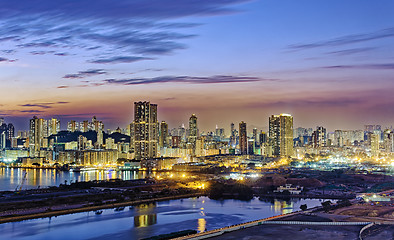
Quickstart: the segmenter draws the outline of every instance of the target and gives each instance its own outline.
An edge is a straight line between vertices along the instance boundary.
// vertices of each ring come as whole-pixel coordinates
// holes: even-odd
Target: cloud
[[[113,63],[130,63],[145,60],[152,60],[153,58],[140,57],[130,56],[118,56],[110,58],[105,58],[93,60],[89,61],[92,63],[108,64]]]
[[[195,34],[188,34],[180,33],[179,29],[197,27],[201,24],[196,23],[184,22],[187,17],[220,15],[238,12],[233,5],[249,1],[247,0],[214,0],[206,1],[184,0],[119,0],[115,1],[107,0],[84,0],[80,1],[58,0],[18,0],[14,1],[0,1],[0,42],[6,42],[16,48],[32,48],[37,49],[33,54],[37,55],[46,54],[46,51],[55,51],[54,56],[66,56],[65,49],[77,50],[78,55],[87,59],[95,57],[91,62],[96,63],[129,63],[137,61],[151,59],[152,55],[170,54],[177,50],[183,49],[187,47],[182,41],[196,36]],[[120,56],[135,56],[136,57],[117,57]]]
[[[42,113],[45,111],[39,110],[22,110],[19,112],[24,113]]]
[[[53,105],[64,104],[68,104],[69,102],[64,101],[61,101],[57,102],[50,102],[44,103],[28,104],[23,104],[18,106],[27,107],[35,107],[42,108],[46,109],[53,108]]]
[[[2,57],[0,57],[0,63],[3,62],[14,62],[18,60],[16,59],[10,59]]]
[[[366,52],[371,51],[377,49],[375,48],[370,47],[366,48],[357,48],[341,50],[328,52],[326,54],[336,55],[341,56],[351,55]]]
[[[63,77],[63,78],[70,79],[78,79],[93,76],[105,74],[108,73],[103,69],[91,69],[84,71],[80,71],[76,74],[68,74]]]
[[[16,50],[6,49],[7,50],[2,50],[0,51],[6,54],[12,54],[16,52]]]
[[[326,66],[320,68],[331,69],[367,69],[386,70],[394,70],[394,63],[383,63],[379,64],[368,64],[350,65],[338,65]]]
[[[59,56],[69,56],[70,54],[63,52],[59,53],[55,53],[54,55]]]
[[[267,108],[274,107],[272,108],[295,107],[303,108],[316,107],[343,107],[356,104],[360,104],[365,102],[365,100],[356,98],[342,98],[336,97],[334,98],[322,98],[306,99],[308,100],[302,99],[289,99],[280,101],[270,102],[260,102],[248,104],[246,107],[253,108]]]
[[[30,54],[35,55],[44,55],[54,53],[54,51],[31,51]]]
[[[333,47],[345,45],[350,44],[358,43],[375,40],[386,38],[390,38],[394,37],[394,28],[387,28],[385,29],[368,33],[348,35],[340,37],[325,41],[319,41],[311,43],[303,44],[295,44],[288,46],[289,49],[296,50],[303,50],[315,48],[326,47]]]
[[[152,84],[157,83],[167,83],[171,82],[180,83],[205,84],[231,83],[243,83],[247,82],[270,81],[278,81],[275,79],[264,79],[256,77],[239,76],[218,75],[214,76],[206,77],[182,76],[166,76],[151,78],[142,78],[120,79],[107,79],[103,81],[107,84],[128,85]]]

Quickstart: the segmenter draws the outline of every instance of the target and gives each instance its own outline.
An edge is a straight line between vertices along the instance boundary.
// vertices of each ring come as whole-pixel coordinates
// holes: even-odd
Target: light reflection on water
[[[300,205],[305,204],[309,207],[321,205],[318,199],[295,200],[285,201],[281,200],[261,201],[256,198],[250,201],[228,200],[219,201],[210,199],[205,197],[158,202],[154,204],[145,204],[124,209],[123,211],[116,211],[113,209],[105,209],[101,215],[97,215],[93,212],[79,213],[49,218],[30,220],[13,223],[0,224],[0,231],[2,239],[24,240],[47,239],[58,239],[62,240],[79,239],[87,240],[100,239],[139,239],[182,230],[192,229],[199,232],[223,227],[236,224],[282,214],[286,210],[296,211],[300,209]]]
[[[77,172],[66,172],[53,169],[35,169],[13,168],[8,168],[2,167],[0,170],[0,191],[14,191],[22,182],[25,171],[26,173],[26,180],[23,185],[23,189],[31,189],[40,187],[59,186],[59,184],[64,184],[66,180],[68,185],[71,182],[80,181],[103,180],[115,179],[117,178],[125,180],[141,179],[151,175],[144,171],[120,171],[96,170]]]

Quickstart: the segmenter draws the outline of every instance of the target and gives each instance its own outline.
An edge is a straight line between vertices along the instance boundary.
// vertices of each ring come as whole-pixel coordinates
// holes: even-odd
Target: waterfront
[[[2,167],[0,170],[0,191],[13,191],[21,184],[24,177],[24,173],[26,170],[26,180],[23,185],[23,189],[32,189],[40,187],[40,188],[52,186],[59,186],[59,184],[64,184],[66,180],[68,183],[78,181],[106,180],[113,179],[131,180],[144,178],[149,175],[147,172],[130,170],[126,171],[104,170],[94,170],[77,172],[67,171],[61,171],[54,169],[49,169],[37,168],[33,169],[25,168],[12,168]]]
[[[101,215],[97,215],[93,212],[85,212],[49,218],[37,219],[11,223],[0,224],[0,230],[5,239],[98,239],[114,238],[115,239],[139,239],[165,233],[188,229],[194,229],[200,232],[206,230],[210,230],[244,222],[268,217],[299,210],[300,205],[306,204],[310,207],[321,205],[321,201],[317,199],[293,199],[289,201],[277,200],[273,200],[269,202],[261,201],[256,198],[250,201],[228,200],[219,201],[210,199],[206,197],[184,199],[159,202],[152,204],[144,204],[128,208],[122,211],[116,211],[113,209],[105,209]]]

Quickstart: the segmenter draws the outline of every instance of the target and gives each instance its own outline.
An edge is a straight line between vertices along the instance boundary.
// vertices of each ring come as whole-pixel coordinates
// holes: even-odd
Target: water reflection
[[[289,201],[279,200],[275,199],[272,208],[274,208],[274,211],[278,213],[283,214],[289,213],[293,211],[293,202]]]
[[[198,232],[202,232],[206,231],[206,220],[203,218],[199,218],[198,221],[198,226],[197,230]]]
[[[291,206],[297,211],[302,204],[306,204],[310,207],[322,205],[318,199],[301,199],[297,200],[293,199],[288,202],[281,200],[267,201],[261,201],[256,198],[246,202],[231,199],[220,201],[212,200],[206,197],[173,200],[161,202],[154,204],[142,204],[134,207],[126,211],[115,211],[112,209],[105,210],[99,215],[89,212],[59,216],[51,219],[45,218],[12,223],[0,224],[1,239],[26,240],[56,239],[57,240],[87,240],[116,239],[124,240],[135,239],[141,239],[167,233],[189,229],[193,229],[199,232],[215,229],[231,225],[277,215],[282,213],[283,209]],[[205,216],[200,215],[202,211]]]
[[[40,187],[59,186],[59,184],[69,183],[79,181],[106,180],[119,178],[125,180],[141,179],[148,176],[152,176],[155,174],[144,171],[135,171],[131,170],[127,171],[103,170],[97,170],[78,172],[65,172],[54,169],[34,169],[14,168],[0,167],[0,191],[13,191],[17,186],[21,184],[24,176],[24,170],[27,174],[26,180],[24,183],[23,189],[32,189]]]
[[[134,226],[137,227],[145,227],[153,225],[157,223],[157,214],[147,214],[149,215],[145,215],[135,216],[134,219]]]

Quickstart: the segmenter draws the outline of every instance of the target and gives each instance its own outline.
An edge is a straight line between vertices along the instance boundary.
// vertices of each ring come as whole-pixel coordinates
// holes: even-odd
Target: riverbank
[[[0,224],[10,222],[14,222],[32,219],[41,218],[51,217],[70,214],[82,212],[94,211],[103,209],[107,209],[121,207],[131,206],[141,204],[145,204],[160,201],[165,201],[179,199],[187,198],[205,196],[201,193],[194,193],[192,194],[187,194],[175,196],[162,197],[158,198],[146,199],[116,203],[102,205],[96,206],[87,206],[70,209],[64,210],[48,211],[39,213],[8,217],[0,218]]]
[[[340,195],[320,194],[290,194],[292,195],[278,194],[271,193],[269,194],[258,194],[257,196],[261,198],[265,198],[269,199],[274,198],[284,199],[289,198],[301,198],[308,199],[312,198],[325,199],[353,199],[357,196],[355,194],[351,195]]]

